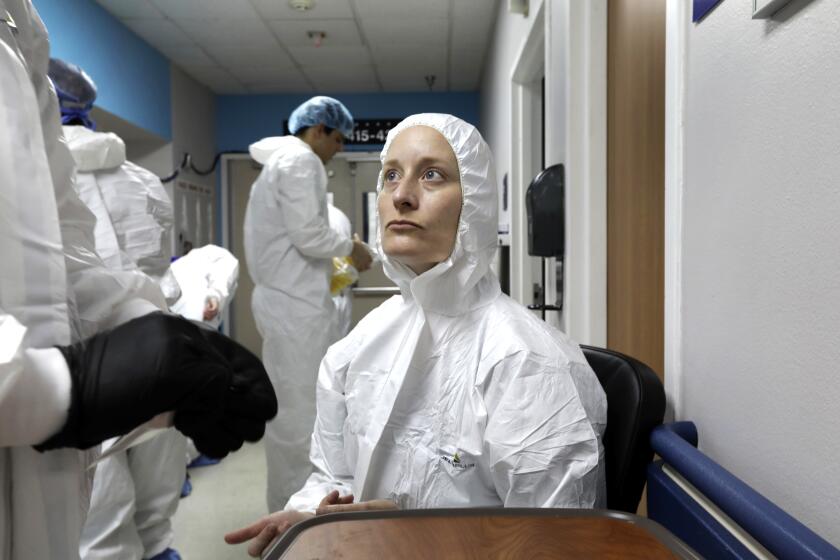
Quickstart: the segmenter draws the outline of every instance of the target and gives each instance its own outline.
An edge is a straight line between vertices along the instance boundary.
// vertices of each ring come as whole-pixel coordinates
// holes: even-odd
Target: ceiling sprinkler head
[[[314,4],[313,0],[289,0],[289,6],[293,9],[300,12],[305,12],[313,8]]]
[[[323,41],[326,37],[326,32],[322,31],[308,31],[307,34],[308,38],[313,41],[315,48],[320,47]]]
[[[425,80],[429,90],[432,90],[436,80],[436,75],[431,74],[425,76]]]

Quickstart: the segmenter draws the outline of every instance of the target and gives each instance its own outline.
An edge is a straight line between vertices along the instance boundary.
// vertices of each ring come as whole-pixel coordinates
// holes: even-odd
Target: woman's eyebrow
[[[419,167],[430,165],[446,166],[450,165],[445,159],[432,156],[426,156],[419,159],[415,164]],[[398,167],[402,168],[403,164],[397,159],[392,158],[387,160],[383,163],[383,167]]]

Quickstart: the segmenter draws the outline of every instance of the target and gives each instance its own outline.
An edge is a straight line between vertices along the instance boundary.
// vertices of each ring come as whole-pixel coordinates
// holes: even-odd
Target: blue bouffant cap
[[[80,119],[87,128],[95,129],[95,124],[89,115],[97,96],[97,88],[91,77],[78,66],[59,59],[50,59],[49,64],[48,75],[57,93],[63,125]]]
[[[303,129],[321,124],[333,129],[337,129],[346,138],[351,138],[354,126],[353,117],[344,104],[333,98],[325,96],[316,96],[303,103],[294,110],[290,116],[288,126],[291,134],[296,134]]]

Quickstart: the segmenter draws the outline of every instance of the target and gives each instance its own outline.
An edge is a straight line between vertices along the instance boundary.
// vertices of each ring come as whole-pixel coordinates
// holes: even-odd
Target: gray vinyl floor
[[[247,525],[266,514],[266,470],[263,443],[248,444],[216,465],[200,468],[190,469],[193,490],[191,495],[181,500],[173,522],[175,537],[174,547],[181,555],[184,560],[249,559],[244,545],[231,546],[224,543],[223,536],[228,531]]]

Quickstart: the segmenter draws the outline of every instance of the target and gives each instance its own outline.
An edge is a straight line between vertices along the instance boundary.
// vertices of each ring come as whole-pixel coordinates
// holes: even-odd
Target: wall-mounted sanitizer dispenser
[[[555,257],[559,264],[557,273],[562,274],[562,267],[565,250],[565,182],[564,165],[555,164],[540,172],[532,181],[526,191],[526,208],[528,227],[528,255],[542,257],[542,274],[541,283],[545,282],[545,259]],[[542,302],[528,308],[540,310],[544,319],[546,310],[562,311],[562,292],[558,292],[558,305],[545,305],[545,285],[542,287]],[[558,277],[558,284],[562,287],[562,277]]]
[[[564,167],[561,163],[549,167],[538,174],[526,190],[526,208],[528,223],[528,253],[533,256],[547,257],[564,257],[564,236],[565,232],[564,217]]]

